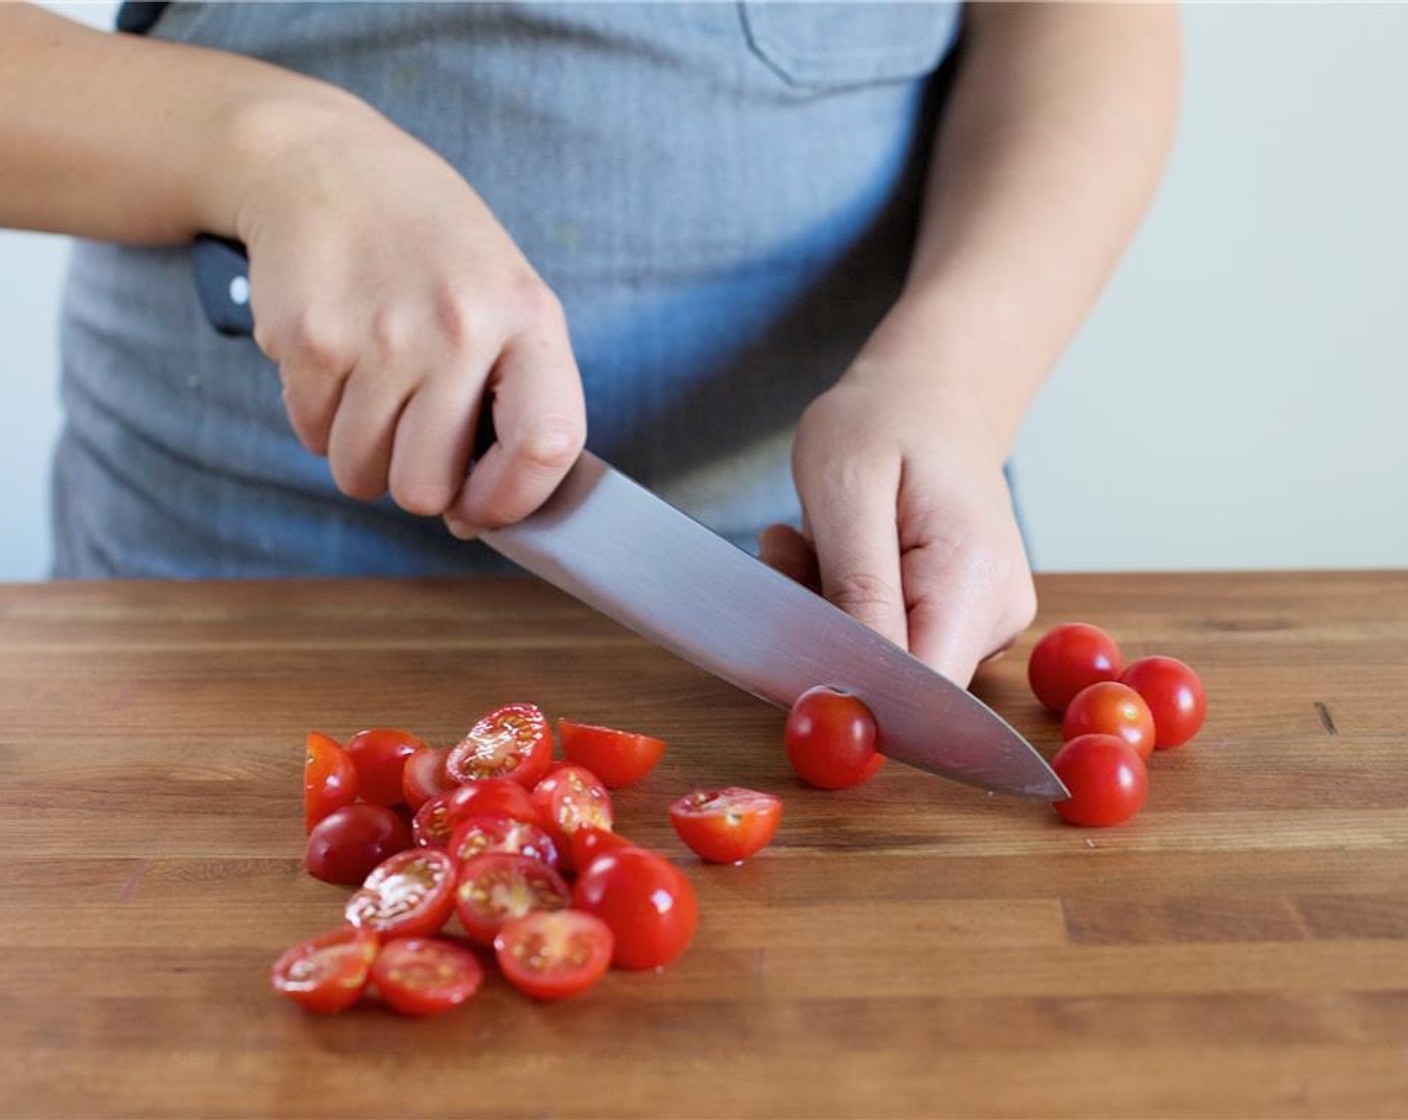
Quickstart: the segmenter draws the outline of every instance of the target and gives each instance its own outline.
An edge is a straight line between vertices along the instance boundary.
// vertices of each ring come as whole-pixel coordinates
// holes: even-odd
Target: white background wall
[[[1104,297],[1027,421],[1017,454],[1020,489],[1037,567],[1048,570],[1408,565],[1408,328],[1408,7],[1288,6],[1194,6],[1185,11],[1187,59],[1184,117],[1167,179],[1142,232]],[[58,425],[54,332],[62,250],[59,239],[0,232],[0,579],[40,579],[47,566],[46,516],[47,461]],[[110,21],[112,5],[94,3],[79,14],[93,22]]]

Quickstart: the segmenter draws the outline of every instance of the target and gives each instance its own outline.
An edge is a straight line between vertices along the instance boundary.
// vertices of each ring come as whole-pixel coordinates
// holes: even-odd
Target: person
[[[1168,7],[1043,4],[143,4],[124,7],[118,35],[85,28],[36,6],[0,6],[0,225],[76,235],[63,318],[65,428],[53,468],[57,577],[449,573],[490,569],[491,553],[463,540],[529,515],[552,492],[590,436],[593,450],[768,563],[813,584],[838,605],[961,684],[1034,618],[1033,582],[1003,469],[1025,409],[1106,278],[1153,192],[1173,132],[1178,86],[1178,16]],[[187,247],[202,231],[246,244],[255,339],[224,339],[200,318]],[[471,440],[480,408],[491,407],[497,442],[470,467]]]

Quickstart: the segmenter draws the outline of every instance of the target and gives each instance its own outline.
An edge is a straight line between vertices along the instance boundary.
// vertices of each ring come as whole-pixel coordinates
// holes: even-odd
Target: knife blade
[[[829,685],[856,695],[875,715],[884,754],[924,770],[985,789],[1047,799],[1063,799],[1068,792],[1037,751],[989,706],[823,599],[725,540],[586,451],[546,503],[522,522],[482,534],[480,539],[510,560],[667,650],[784,710],[815,685]],[[252,334],[253,320],[248,304],[247,262],[241,245],[220,239],[200,238],[192,250],[197,289],[206,316],[221,334]]]

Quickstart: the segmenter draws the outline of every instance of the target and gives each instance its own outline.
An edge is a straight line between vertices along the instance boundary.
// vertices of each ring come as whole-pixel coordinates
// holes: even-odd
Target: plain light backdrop
[[[1020,439],[1016,457],[1018,489],[1038,570],[1078,570],[1408,566],[1408,327],[1408,6],[1194,6],[1185,10],[1186,62],[1183,117],[1168,175],[1146,222],[1101,302],[1039,398]],[[0,548],[0,579],[41,579],[48,568],[46,472],[59,423],[55,331],[64,247],[60,238],[0,232]],[[98,24],[110,24],[114,4],[50,5]]]

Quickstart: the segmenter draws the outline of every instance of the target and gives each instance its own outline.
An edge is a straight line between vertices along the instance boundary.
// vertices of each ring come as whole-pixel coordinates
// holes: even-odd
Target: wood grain
[[[1045,750],[1057,745],[1058,728],[1027,694],[1024,657],[1040,628],[1063,619],[1093,620],[1118,636],[1128,656],[1167,651],[1200,668],[1210,695],[1210,722],[1194,744],[1155,756],[1148,807],[1129,827],[1095,831],[1065,827],[1046,806],[986,795],[892,765],[865,788],[834,795],[797,787],[779,750],[781,716],[530,580],[0,586],[0,1116],[12,1117],[465,1116],[1408,1116],[1408,573],[1287,573],[1041,577],[1042,620],[1011,654],[985,669],[974,689]],[[672,745],[658,772],[617,799],[622,830],[680,860],[701,893],[702,926],[694,949],[663,975],[612,974],[586,999],[555,1007],[528,1003],[492,974],[471,1005],[435,1021],[406,1021],[369,1006],[326,1020],[302,1015],[267,990],[266,967],[281,948],[336,923],[344,891],[313,881],[299,868],[302,736],[310,726],[341,736],[372,724],[402,725],[445,744],[486,708],[525,698],[555,714],[658,733]],[[774,847],[744,867],[701,868],[671,835],[663,809],[685,789],[727,783],[781,791],[788,814]]]

